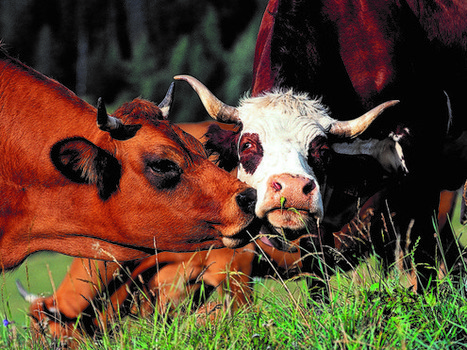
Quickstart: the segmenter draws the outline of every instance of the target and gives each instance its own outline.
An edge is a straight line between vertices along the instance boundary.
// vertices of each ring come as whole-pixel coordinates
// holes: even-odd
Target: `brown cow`
[[[197,140],[165,120],[170,106],[171,94],[158,106],[150,102],[137,99],[120,107],[113,116],[108,116],[102,103],[97,111],[63,86],[1,52],[0,57],[0,249],[0,267],[4,270],[11,269],[21,263],[28,255],[41,250],[50,250],[74,256],[104,259],[130,260],[148,256],[157,250],[190,251],[212,247],[235,247],[246,242],[246,233],[238,234],[252,221],[256,195],[255,191],[209,162],[202,146]]]
[[[251,277],[273,274],[273,270],[267,261],[273,261],[275,269],[287,275],[293,267],[296,273],[300,267],[300,253],[297,249],[292,253],[283,252],[264,244],[261,239],[235,250],[226,248],[192,253],[179,253],[163,252],[141,260],[121,264],[96,260],[74,259],[69,271],[54,295],[43,298],[27,293],[17,280],[18,288],[27,301],[31,302],[30,311],[34,333],[39,338],[49,332],[55,340],[60,339],[69,345],[74,343],[67,338],[79,339],[84,334],[93,335],[106,329],[109,323],[132,312],[137,312],[139,316],[147,316],[153,313],[155,308],[161,313],[175,309],[187,301],[187,296],[195,294],[193,303],[204,302],[216,288],[226,303],[225,307],[235,309],[250,302],[252,290],[249,284]],[[201,288],[203,283],[205,292]]]

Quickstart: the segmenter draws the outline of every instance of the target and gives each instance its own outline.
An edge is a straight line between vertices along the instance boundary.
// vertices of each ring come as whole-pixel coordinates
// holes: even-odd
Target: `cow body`
[[[46,297],[39,297],[22,292],[31,304],[30,309],[33,328],[37,337],[49,333],[54,338],[69,343],[68,336],[78,340],[83,334],[94,335],[104,331],[110,323],[130,313],[145,317],[152,315],[156,308],[160,315],[177,309],[193,296],[193,306],[198,306],[206,300],[216,288],[224,304],[223,311],[229,310],[233,311],[250,302],[252,290],[249,284],[254,276],[264,277],[277,271],[285,275],[298,271],[301,266],[300,259],[300,252],[290,253],[281,252],[258,241],[238,249],[221,249],[189,253],[179,253],[163,252],[145,259],[122,264],[77,258],[73,262],[68,273],[54,295]]]
[[[271,0],[265,12],[257,42],[253,86],[253,96],[278,87],[292,88],[322,97],[323,101],[339,119],[358,114],[386,100],[397,98],[402,102],[372,124],[365,137],[381,138],[399,128],[409,129],[410,139],[404,150],[409,175],[389,192],[388,198],[391,209],[397,211],[396,228],[404,239],[408,226],[413,222],[411,242],[419,244],[414,256],[417,262],[429,266],[434,265],[436,244],[431,218],[439,202],[440,189],[458,189],[467,175],[466,159],[462,151],[466,145],[460,139],[467,123],[465,102],[467,74],[467,5],[460,1],[353,1],[327,0],[315,1]],[[453,264],[457,257],[451,233],[441,236],[448,260]],[[425,286],[433,275],[433,269],[420,266],[421,280]]]
[[[254,205],[255,193],[207,160],[205,151],[199,142],[165,120],[167,105],[157,106],[145,100],[136,100],[119,108],[111,118],[102,108],[98,112],[63,86],[1,52],[0,69],[0,194],[0,265],[2,269],[13,268],[30,254],[42,250],[51,250],[70,255],[106,259],[130,260],[152,254],[157,250],[187,251],[212,247],[234,246],[246,240],[237,235],[252,219],[252,212],[248,207]]]

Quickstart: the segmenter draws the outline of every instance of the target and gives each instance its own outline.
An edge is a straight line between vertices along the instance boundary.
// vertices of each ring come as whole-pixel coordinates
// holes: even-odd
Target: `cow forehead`
[[[274,111],[269,111],[269,113],[265,113],[257,118],[254,118],[249,115],[244,118],[241,115],[243,127],[242,134],[249,133],[253,133],[257,134],[265,152],[275,149],[287,149],[292,148],[300,152],[307,152],[309,146],[313,139],[319,136],[326,137],[326,131],[330,126],[329,122],[323,125],[314,118],[309,116],[287,115],[280,114]]]
[[[276,144],[285,143],[293,143],[301,149],[306,150],[308,146],[315,137],[320,136],[325,136],[328,131],[335,120],[329,116],[328,109],[323,105],[319,99],[311,99],[305,94],[301,94],[295,93],[291,90],[280,90],[267,93],[258,97],[246,98],[241,101],[239,108],[240,117],[243,128],[243,133],[249,132],[258,134],[260,138],[261,142]]]
[[[120,143],[120,147],[126,147],[126,153],[129,149],[133,149],[139,154],[143,154],[146,156],[153,154],[161,158],[166,158],[183,163],[186,161],[189,165],[196,159],[207,159],[207,154],[202,144],[192,136],[184,132],[178,127],[165,120],[154,123],[147,123],[139,130],[134,138]]]

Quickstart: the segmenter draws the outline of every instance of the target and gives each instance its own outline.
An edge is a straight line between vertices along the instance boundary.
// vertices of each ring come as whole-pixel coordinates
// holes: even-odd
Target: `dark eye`
[[[149,180],[158,188],[170,188],[174,187],[179,181],[181,175],[183,171],[176,163],[170,160],[166,159],[158,159],[156,160],[151,160],[147,162],[147,167],[149,171]]]
[[[178,165],[171,161],[169,160],[163,159],[161,160],[151,161],[147,164],[153,172],[160,174],[168,173],[173,172],[179,172],[180,169],[179,169]]]
[[[252,147],[252,143],[248,142],[246,142],[242,144],[240,148],[240,151],[241,153]]]
[[[324,181],[325,169],[328,165],[331,158],[331,151],[324,137],[316,137],[311,143],[309,147],[308,156],[308,163],[312,168],[319,181]]]
[[[310,143],[308,154],[309,162],[320,161],[325,161],[330,152],[330,149],[327,143],[325,138],[323,137],[318,136]]]

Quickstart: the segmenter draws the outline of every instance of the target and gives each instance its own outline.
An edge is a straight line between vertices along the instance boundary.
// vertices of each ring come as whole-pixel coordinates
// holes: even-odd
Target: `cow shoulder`
[[[58,170],[67,178],[76,183],[84,183],[96,185],[98,189],[99,196],[105,201],[117,190],[121,174],[121,166],[118,160],[111,154],[107,151],[98,147],[86,139],[78,137],[63,140],[58,142],[52,147],[50,155],[53,163]]]

